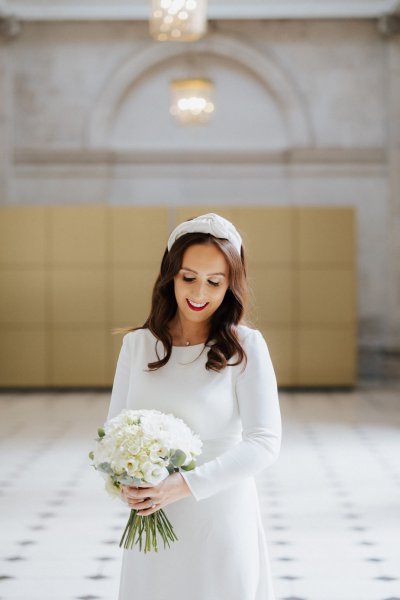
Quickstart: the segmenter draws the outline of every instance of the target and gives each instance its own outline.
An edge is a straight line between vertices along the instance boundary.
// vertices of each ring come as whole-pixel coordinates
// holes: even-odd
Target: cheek
[[[221,304],[224,299],[226,293],[226,289],[221,289],[223,290],[217,289],[214,294],[213,297],[213,302],[217,304]]]

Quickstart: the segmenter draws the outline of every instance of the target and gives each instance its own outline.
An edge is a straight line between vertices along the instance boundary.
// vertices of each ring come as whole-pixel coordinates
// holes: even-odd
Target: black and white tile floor
[[[280,392],[283,423],[282,451],[278,462],[257,477],[257,482],[274,577],[276,600],[400,600],[400,388],[366,387],[353,392]],[[122,550],[118,544],[129,512],[119,499],[112,500],[103,489],[103,481],[93,469],[87,456],[98,425],[104,422],[110,395],[97,393],[77,394],[4,394],[0,395],[1,414],[0,435],[1,452],[0,491],[1,544],[0,549],[0,600],[116,600]]]

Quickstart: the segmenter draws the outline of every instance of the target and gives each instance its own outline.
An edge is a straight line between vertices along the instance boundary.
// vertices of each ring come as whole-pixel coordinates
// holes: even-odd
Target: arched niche
[[[85,146],[91,148],[126,149],[137,150],[204,149],[209,148],[225,150],[270,150],[309,146],[313,138],[312,129],[300,96],[292,82],[271,58],[238,40],[219,34],[213,34],[194,44],[155,44],[128,58],[118,66],[103,88],[96,101],[89,116],[84,138]],[[202,74],[214,79],[216,87],[216,111],[213,121],[206,127],[186,128],[176,124],[169,114],[169,82],[171,78]]]

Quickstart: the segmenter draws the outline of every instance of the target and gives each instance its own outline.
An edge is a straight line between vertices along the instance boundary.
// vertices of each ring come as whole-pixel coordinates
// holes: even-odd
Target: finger
[[[143,502],[137,503],[136,504],[135,509],[139,511],[146,510],[152,508],[153,503],[154,504],[157,504],[155,500],[153,499],[146,498]]]
[[[161,506],[157,504],[155,507],[150,507],[146,509],[141,509],[137,511],[137,514],[140,516],[147,516],[156,512],[161,508]]]
[[[143,482],[137,485],[130,484],[130,485],[127,484],[124,486],[130,489],[136,489],[140,487],[153,487],[157,484],[152,484],[148,482]]]
[[[127,498],[127,501],[129,505],[133,508],[139,508],[145,505],[143,504],[149,499],[147,498],[141,499],[137,499]]]

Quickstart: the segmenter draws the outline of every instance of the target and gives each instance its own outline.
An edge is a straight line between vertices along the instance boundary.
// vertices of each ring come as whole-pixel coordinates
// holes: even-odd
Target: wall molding
[[[232,37],[218,33],[212,33],[205,38],[190,45],[190,51],[187,44],[152,44],[146,47],[140,53],[135,52],[121,63],[107,80],[88,116],[83,137],[83,146],[90,148],[108,148],[109,144],[111,126],[119,107],[120,100],[128,89],[147,72],[158,66],[164,65],[178,58],[186,57],[194,52],[196,56],[211,55],[222,57],[243,68],[263,85],[265,92],[275,103],[283,119],[289,146],[313,146],[315,138],[312,123],[301,96],[293,82],[272,58],[249,45]]]
[[[394,13],[399,9],[397,0],[262,0],[251,0],[239,2],[230,0],[216,0],[209,3],[208,14],[210,19],[300,19],[341,18],[346,19],[361,18],[365,19],[378,18],[383,15]],[[114,2],[107,0],[80,1],[76,0],[9,0],[0,4],[4,11],[11,12],[24,21],[60,21],[69,20],[84,21],[136,20],[140,21],[147,20],[149,15],[148,0],[121,0]]]
[[[86,149],[42,148],[23,148],[14,150],[14,162],[15,166],[32,165],[46,165],[91,164],[95,165],[120,164],[216,164],[280,164],[297,163],[306,165],[319,164],[344,165],[355,164],[365,165],[366,169],[370,169],[371,165],[381,165],[386,164],[387,158],[386,150],[381,148],[317,148],[294,148],[276,151],[264,150],[233,151],[229,149],[223,150],[210,150],[200,151],[196,148],[179,150],[170,149],[166,150],[122,149],[114,150],[90,148]]]

